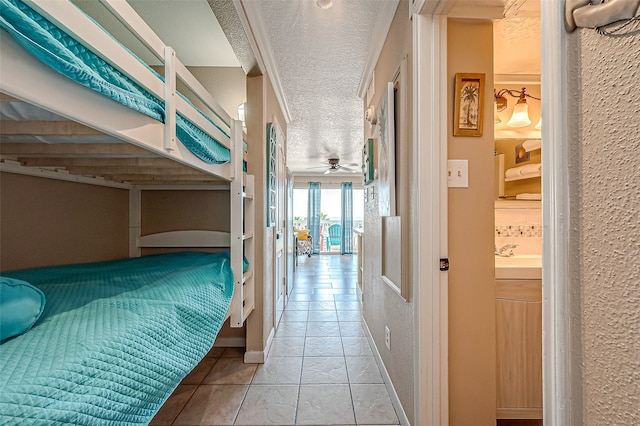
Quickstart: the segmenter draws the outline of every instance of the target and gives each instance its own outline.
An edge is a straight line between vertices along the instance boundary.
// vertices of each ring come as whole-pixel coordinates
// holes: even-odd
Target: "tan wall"
[[[363,315],[394,386],[407,417],[413,424],[414,408],[414,357],[413,300],[405,301],[381,279],[382,249],[382,223],[378,208],[378,196],[364,204],[364,224],[363,305]],[[396,179],[397,215],[401,216],[403,231],[402,237],[404,254],[402,268],[406,279],[410,279],[409,242],[409,216],[413,202],[410,198],[410,190],[408,183],[411,174],[412,112],[411,108],[412,86],[412,34],[408,11],[408,2],[402,1],[397,8],[394,20],[375,68],[375,94],[372,103],[377,106],[381,95],[386,89],[387,82],[392,81],[404,57],[408,55],[406,84],[407,90],[407,98],[406,120],[404,126],[396,122],[399,134],[396,144]],[[384,342],[385,325],[389,327],[391,336],[391,350],[387,349]],[[370,125],[363,120],[365,132],[363,139],[371,137],[369,133]]]
[[[255,226],[255,255],[256,309],[247,322],[247,351],[262,351],[265,347],[266,341],[274,325],[274,293],[273,286],[275,265],[274,248],[274,228],[266,228],[266,125],[276,117],[286,136],[286,122],[281,111],[271,84],[265,76],[247,77],[247,127],[249,151],[248,156],[248,173],[255,176],[255,196],[254,200],[256,221]]]
[[[6,173],[0,173],[0,270],[4,271],[34,267],[110,260],[128,257],[128,190],[123,190]]]
[[[227,113],[233,118],[238,119],[237,109],[240,104],[246,101],[246,76],[242,68],[222,67],[188,67],[189,70]],[[190,90],[178,79],[176,89],[186,96],[199,108],[205,111],[204,105],[201,101],[191,94]],[[164,67],[158,66],[151,67],[161,74],[164,74]]]
[[[640,128],[638,122],[640,91],[638,84],[640,41],[639,36],[604,37],[591,30],[583,29],[568,36],[569,116],[569,155],[571,223],[570,274],[572,304],[570,316],[575,332],[572,344],[574,391],[576,402],[582,394],[583,404],[574,403],[574,425],[640,425],[640,331],[640,189]]]
[[[450,269],[449,276],[449,407],[451,425],[495,425],[496,399],[496,364],[494,266],[494,192],[493,188],[494,172],[493,145],[493,101],[492,24],[463,22],[448,20],[448,94],[449,128],[448,159],[466,159],[469,163],[469,188],[450,188],[448,192],[449,248]],[[484,134],[480,137],[452,137],[455,73],[485,73],[484,108]]]

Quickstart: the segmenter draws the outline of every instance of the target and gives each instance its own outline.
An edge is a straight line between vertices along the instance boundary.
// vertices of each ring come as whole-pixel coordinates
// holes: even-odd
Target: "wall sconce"
[[[237,109],[238,115],[238,120],[242,122],[242,127],[246,129],[246,103],[242,102],[244,103],[239,104]]]
[[[514,107],[512,115],[510,119],[507,123],[507,126],[516,128],[529,126],[531,121],[528,115],[528,107],[526,97],[538,100],[541,99],[526,93],[526,88],[523,87],[521,91],[506,89],[501,89],[498,91],[494,91],[495,102],[494,103],[494,122],[498,123],[501,122],[497,112],[504,111],[507,107],[507,100],[505,97],[506,94],[518,99]]]

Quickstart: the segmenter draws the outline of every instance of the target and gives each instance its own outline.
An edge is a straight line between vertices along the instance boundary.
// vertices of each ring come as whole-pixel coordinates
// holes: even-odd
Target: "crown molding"
[[[357,96],[363,99],[365,95],[374,70],[393,20],[399,1],[400,0],[386,0],[383,4],[374,26],[373,36],[369,45],[369,50],[361,78],[358,87]]]
[[[291,121],[291,115],[273,55],[267,34],[266,27],[259,9],[260,7],[260,2],[252,0],[233,0],[242,24],[250,44],[253,49],[261,71],[268,77],[273,87],[276,97],[287,124]]]

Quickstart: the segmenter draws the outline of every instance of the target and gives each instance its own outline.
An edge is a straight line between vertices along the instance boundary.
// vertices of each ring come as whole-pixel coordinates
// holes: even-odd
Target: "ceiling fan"
[[[345,171],[351,173],[357,173],[360,171],[346,166],[360,166],[356,163],[350,163],[345,166],[340,164],[339,158],[328,158],[326,166],[320,167],[315,167],[311,169],[317,168],[321,168],[328,167],[324,174],[328,174],[333,173],[340,171]]]

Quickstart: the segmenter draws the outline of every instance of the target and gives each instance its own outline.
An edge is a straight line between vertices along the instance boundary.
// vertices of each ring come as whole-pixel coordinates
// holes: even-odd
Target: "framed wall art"
[[[394,100],[394,86],[392,82],[389,82],[384,93],[382,94],[378,109],[378,125],[379,129],[378,148],[378,189],[379,211],[380,216],[395,216],[395,143]]]
[[[363,185],[366,185],[370,183],[374,180],[374,138],[368,138],[364,144],[362,156]]]
[[[482,136],[484,115],[483,107],[484,101],[484,89],[485,73],[456,73],[454,98],[455,104],[453,127],[453,136]]]

